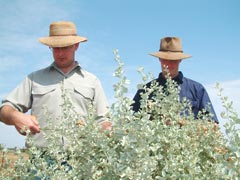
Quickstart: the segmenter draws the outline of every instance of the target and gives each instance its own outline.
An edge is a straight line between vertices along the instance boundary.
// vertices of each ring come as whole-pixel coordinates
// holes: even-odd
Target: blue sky
[[[72,21],[76,24],[79,35],[87,37],[89,42],[80,44],[76,57],[82,67],[98,76],[101,81],[110,103],[114,101],[113,85],[116,81],[112,74],[116,66],[114,59],[113,50],[118,48],[122,60],[125,64],[125,74],[131,82],[128,95],[131,99],[135,93],[137,84],[141,82],[141,78],[137,71],[140,66],[144,67],[145,72],[152,72],[156,77],[160,71],[160,65],[157,59],[148,54],[159,50],[160,37],[173,36],[181,37],[184,52],[192,55],[192,58],[184,60],[180,65],[180,69],[186,77],[193,79],[203,84],[207,89],[220,121],[221,128],[226,121],[221,119],[219,114],[223,110],[220,100],[217,95],[218,91],[214,87],[217,81],[224,88],[224,92],[233,102],[238,111],[240,104],[240,75],[239,71],[240,61],[239,53],[240,49],[240,25],[239,21],[240,13],[240,0],[203,0],[199,1],[185,0],[174,0],[168,1],[156,0],[142,1],[126,0],[116,1],[104,0],[100,1],[94,0],[85,1],[81,0],[16,0],[6,1],[0,0],[0,25],[1,29],[0,34],[1,43],[0,48],[0,100],[6,95],[31,72],[47,66],[53,61],[51,53],[48,48],[37,41],[41,37],[48,36],[49,24],[54,21],[67,20]],[[24,147],[24,138],[17,133],[14,127],[9,127],[0,122],[0,143],[10,147]]]

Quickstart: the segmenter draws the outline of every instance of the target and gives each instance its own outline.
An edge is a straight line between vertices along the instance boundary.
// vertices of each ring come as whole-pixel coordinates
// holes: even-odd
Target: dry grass
[[[10,175],[14,170],[14,165],[17,160],[22,159],[22,158],[27,159],[29,158],[28,154],[24,152],[18,153],[15,152],[11,150],[7,152],[3,151],[0,151],[0,175],[4,175],[8,177],[10,176]]]

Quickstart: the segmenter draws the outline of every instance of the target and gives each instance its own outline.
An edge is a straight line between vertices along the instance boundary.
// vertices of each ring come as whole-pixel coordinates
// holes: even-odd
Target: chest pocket
[[[76,96],[84,99],[89,101],[93,101],[94,97],[94,92],[93,88],[88,87],[84,87],[80,86],[82,87],[76,87],[74,88],[74,92]]]
[[[48,94],[56,90],[56,87],[52,86],[48,86],[44,87],[45,86],[40,86],[38,87],[34,87],[32,91],[32,94],[35,96],[43,96]]]
[[[60,96],[59,95],[58,91],[56,89],[58,88],[55,86],[44,86],[34,85],[32,91],[32,109],[34,110],[38,109],[44,105],[50,106],[54,103],[58,104],[57,103],[57,102]]]

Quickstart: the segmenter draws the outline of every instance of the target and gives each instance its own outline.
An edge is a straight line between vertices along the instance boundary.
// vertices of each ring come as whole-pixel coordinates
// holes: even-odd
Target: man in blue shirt
[[[158,78],[146,84],[149,89],[152,83],[156,81],[160,86],[166,86],[166,82],[167,74],[169,74],[171,79],[175,81],[180,87],[180,92],[179,96],[181,101],[185,96],[191,103],[192,107],[192,111],[196,119],[199,111],[206,109],[210,104],[210,109],[213,116],[213,121],[218,122],[217,117],[207,92],[203,86],[199,83],[183,76],[183,73],[179,69],[179,65],[183,59],[190,58],[191,56],[187,54],[183,53],[182,48],[181,39],[176,37],[166,37],[161,39],[160,46],[160,51],[149,54],[158,58],[161,64],[162,72],[160,73]],[[134,97],[133,110],[136,112],[141,109],[140,100],[142,99],[140,94],[145,91],[143,89],[139,89]],[[151,98],[153,97],[148,97]]]

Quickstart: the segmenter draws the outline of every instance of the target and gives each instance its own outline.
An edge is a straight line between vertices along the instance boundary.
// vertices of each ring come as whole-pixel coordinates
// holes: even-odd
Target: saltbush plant
[[[207,109],[203,110],[195,120],[191,109],[190,102],[186,99],[180,100],[178,95],[180,90],[175,82],[168,78],[166,87],[160,87],[155,83],[149,88],[143,85],[153,76],[144,73],[143,68],[138,69],[144,82],[137,87],[144,89],[146,93],[142,95],[141,110],[135,114],[131,109],[132,99],[127,97],[129,81],[124,75],[124,65],[121,61],[117,49],[115,52],[115,59],[118,65],[113,75],[119,80],[114,86],[114,89],[116,101],[111,106],[109,117],[113,124],[112,131],[103,131],[95,121],[95,111],[92,104],[89,104],[89,113],[87,117],[81,117],[75,110],[68,98],[68,92],[62,89],[64,103],[61,107],[64,116],[59,117],[59,124],[53,124],[46,108],[45,111],[45,116],[48,122],[47,127],[42,127],[42,131],[48,141],[48,148],[44,149],[37,148],[32,141],[30,136],[28,136],[28,142],[32,146],[26,150],[27,158],[20,158],[12,165],[5,160],[8,159],[4,156],[1,166],[0,173],[0,179],[32,179],[36,178],[47,179],[85,179],[124,179],[128,180],[153,179],[240,179],[240,136],[239,129],[240,119],[227,98],[222,95],[222,89],[218,86],[223,106],[226,110],[222,114],[223,118],[227,118],[226,129],[226,134],[221,133],[218,125],[213,122],[211,114],[206,114]],[[155,98],[151,100],[147,97],[154,93]]]

